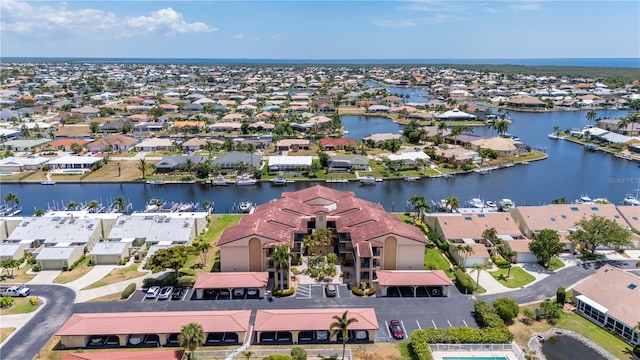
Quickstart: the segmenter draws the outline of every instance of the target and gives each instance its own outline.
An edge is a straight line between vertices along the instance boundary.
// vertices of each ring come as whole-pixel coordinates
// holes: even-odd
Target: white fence
[[[341,359],[342,355],[342,348],[330,349],[311,349],[303,347],[307,354],[308,359],[317,359],[326,358]],[[194,354],[195,358],[199,360],[221,360],[225,359],[232,354],[235,350],[197,350]],[[290,355],[292,349],[250,349],[246,350],[252,352],[251,359],[262,359],[271,355]],[[351,349],[347,348],[345,352],[345,360],[352,360]],[[248,358],[241,353],[236,355],[233,359],[246,359]],[[185,353],[184,359],[187,358]]]
[[[525,360],[525,357],[518,345],[514,342],[507,344],[429,344],[431,352],[438,351],[442,352],[451,351],[462,351],[477,352],[481,351],[485,352],[508,351],[513,352],[516,356],[518,360]]]

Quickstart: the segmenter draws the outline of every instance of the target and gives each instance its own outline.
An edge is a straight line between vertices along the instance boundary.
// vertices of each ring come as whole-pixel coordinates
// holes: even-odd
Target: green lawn
[[[26,297],[22,298],[14,298],[14,305],[8,308],[0,309],[0,315],[5,315],[22,314],[32,312],[37,309],[37,305],[33,306],[30,302],[30,297]]]
[[[510,279],[506,279],[507,274],[509,269],[500,269],[493,272],[488,273],[493,277],[499,282],[506,287],[511,288],[519,288],[528,284],[535,281],[535,277],[528,273],[520,267],[511,267]]]
[[[445,271],[450,278],[453,278],[453,274],[450,270],[451,266],[439,249],[435,248],[426,248],[424,256],[424,263],[425,269],[436,269]]]
[[[218,249],[217,244],[219,238],[223,230],[232,225],[237,224],[244,215],[240,214],[223,214],[219,215],[211,215],[209,218],[210,226],[202,238],[207,242],[211,244],[211,249],[207,252],[206,261],[207,259],[206,266],[201,268],[197,265],[201,263],[201,259],[200,255],[190,255],[184,267],[187,269],[194,269],[196,273],[205,272],[209,272],[215,261],[216,253]]]
[[[550,261],[550,264],[548,270],[554,271],[559,269],[565,266],[565,265],[560,259],[556,257],[552,257]]]

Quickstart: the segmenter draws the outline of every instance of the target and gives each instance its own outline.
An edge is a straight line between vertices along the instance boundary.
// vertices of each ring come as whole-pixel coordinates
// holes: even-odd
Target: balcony
[[[381,252],[381,248],[377,247],[374,247],[372,250],[372,255],[375,257],[381,256],[382,250]]]
[[[370,259],[361,259],[360,264],[360,268],[365,269],[371,268],[370,267]]]

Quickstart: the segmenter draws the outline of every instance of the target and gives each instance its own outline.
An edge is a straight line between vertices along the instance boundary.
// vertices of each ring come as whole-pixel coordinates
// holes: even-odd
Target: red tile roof
[[[53,147],[65,146],[66,147],[70,146],[75,143],[79,145],[83,145],[89,143],[90,141],[82,139],[68,138],[64,139],[58,139],[50,142],[49,144]]]
[[[325,146],[343,146],[348,144],[352,144],[353,145],[357,144],[356,140],[347,138],[323,138],[319,140],[320,145],[324,147]]]
[[[380,286],[448,286],[452,285],[452,282],[442,270],[378,270],[376,272]]]
[[[182,360],[185,351],[171,350],[163,350],[161,351],[112,351],[102,352],[80,353],[72,353],[66,354],[63,358],[63,360],[146,360],[150,359],[157,360]]]
[[[255,288],[266,287],[268,280],[268,272],[224,272],[220,273],[203,273],[199,274],[193,287],[196,289],[202,288],[207,289],[232,288]]]
[[[374,308],[354,308],[350,309],[334,308],[332,309],[301,309],[279,310],[258,310],[256,314],[254,328],[255,331],[290,331],[315,330],[329,330],[331,323],[337,320],[331,318],[335,315],[341,316],[346,311],[348,311],[348,317],[358,319],[358,321],[349,325],[349,330],[375,330],[379,327]]]
[[[238,310],[234,311],[193,311],[159,312],[106,313],[74,313],[55,334],[59,336],[75,336],[111,334],[115,335],[134,334],[180,333],[182,326],[191,323],[199,323],[203,328],[204,332],[219,332],[224,331],[243,332],[248,330],[251,310]]]

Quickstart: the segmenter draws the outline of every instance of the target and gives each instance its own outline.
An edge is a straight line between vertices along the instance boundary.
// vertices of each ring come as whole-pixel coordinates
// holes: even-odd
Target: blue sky
[[[371,1],[50,1],[1,0],[0,5],[0,56],[74,57],[213,58],[332,59],[524,58],[640,58],[640,2],[635,1]]]

